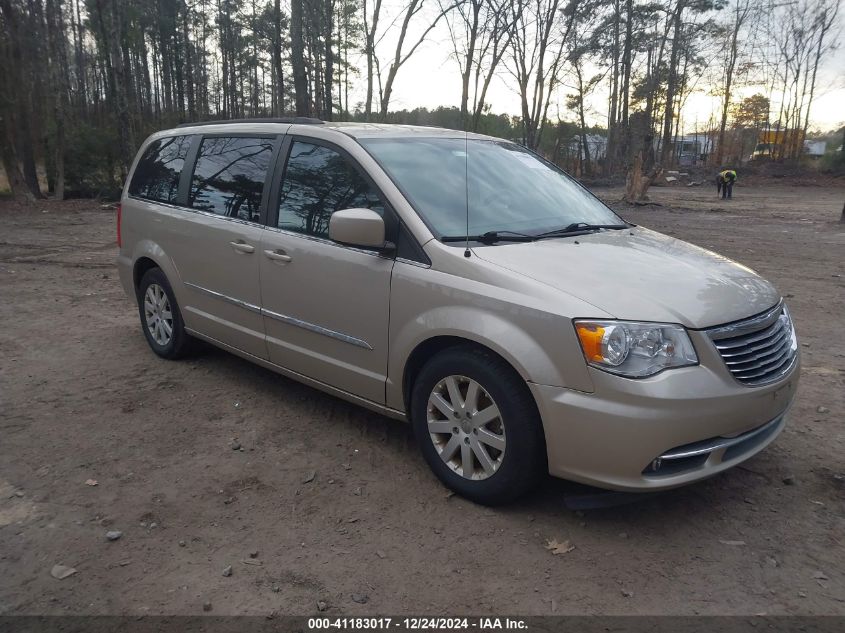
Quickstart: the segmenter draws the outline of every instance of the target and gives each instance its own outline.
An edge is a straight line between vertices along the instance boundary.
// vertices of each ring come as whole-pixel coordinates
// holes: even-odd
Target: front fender
[[[544,309],[529,297],[499,289],[495,298],[489,294],[490,286],[452,277],[450,285],[431,283],[443,273],[416,267],[400,268],[396,265],[391,295],[390,344],[386,398],[388,406],[404,411],[403,377],[408,360],[417,347],[432,338],[444,336],[461,338],[487,347],[507,360],[525,381],[591,392],[593,386],[570,320]]]

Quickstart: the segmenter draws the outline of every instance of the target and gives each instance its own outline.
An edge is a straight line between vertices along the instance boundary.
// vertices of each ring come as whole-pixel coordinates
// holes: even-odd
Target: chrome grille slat
[[[762,350],[766,349],[771,345],[777,343],[788,335],[786,328],[781,328],[781,331],[773,338],[750,347],[741,349],[739,351],[725,352],[721,352],[721,355],[725,358],[732,358],[742,356]]]
[[[726,360],[726,363],[733,372],[734,370],[741,371],[750,367],[740,367],[740,365],[762,361],[767,358],[779,353],[787,347],[790,341],[784,338],[764,352],[741,358],[734,356],[731,361]]]
[[[769,360],[750,367],[739,369],[730,368],[733,374],[738,377],[756,377],[758,370],[768,367],[771,369],[773,365],[780,365],[787,355],[788,357],[789,349],[785,349],[775,357]],[[770,369],[767,369],[760,373],[767,373]],[[756,373],[749,374],[749,372],[754,372]]]
[[[791,369],[797,357],[797,347],[794,337],[794,329],[782,304],[759,316],[725,326],[716,327],[707,332],[728,369],[737,381],[749,386],[759,386],[775,381]]]
[[[739,380],[745,384],[755,386],[766,384],[775,380],[787,372],[792,366],[795,360],[795,356],[785,358],[782,364],[772,369],[769,369],[763,372],[758,376],[752,376],[740,379]]]
[[[778,321],[763,330],[739,337],[722,339],[715,343],[716,347],[721,350],[732,349],[760,341],[764,340],[775,333],[781,327],[781,323]]]

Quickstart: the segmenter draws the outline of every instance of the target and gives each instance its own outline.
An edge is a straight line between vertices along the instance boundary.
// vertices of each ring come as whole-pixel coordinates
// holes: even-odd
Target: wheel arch
[[[526,381],[529,380],[523,368],[519,368],[508,358],[492,347],[476,340],[457,335],[447,334],[433,336],[418,343],[410,353],[404,365],[402,380],[402,394],[405,410],[410,416],[410,400],[415,380],[427,360],[447,349],[459,347],[475,348],[494,355],[512,369],[517,376]]]
[[[144,274],[152,268],[160,268],[170,284],[177,299],[181,304],[182,287],[181,278],[175,264],[158,243],[148,239],[138,241],[132,250],[132,282],[135,294],[137,296],[139,286]]]
[[[133,285],[137,296],[141,280],[148,271],[154,268],[161,268],[157,262],[148,256],[142,256],[136,260],[133,266]]]
[[[534,391],[529,386],[526,378],[510,360],[491,346],[472,339],[454,335],[440,335],[431,337],[419,343],[412,351],[406,363],[403,378],[403,396],[408,419],[418,433],[417,424],[412,416],[411,399],[416,379],[428,360],[447,350],[458,348],[469,351],[474,350],[483,351],[488,357],[487,362],[498,361],[513,373],[511,379],[516,379],[517,387],[523,394],[519,401],[521,406],[517,410],[525,413],[528,419],[536,421],[537,439],[537,451],[535,463],[542,472],[548,473],[548,453],[545,424]]]

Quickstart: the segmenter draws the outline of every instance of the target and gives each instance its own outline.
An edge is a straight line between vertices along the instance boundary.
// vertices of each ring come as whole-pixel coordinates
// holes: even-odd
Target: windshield
[[[358,140],[379,163],[438,237],[469,235],[508,231],[534,235],[567,227],[575,223],[594,225],[624,225],[624,221],[563,172],[520,146],[506,141],[453,138],[364,138]]]

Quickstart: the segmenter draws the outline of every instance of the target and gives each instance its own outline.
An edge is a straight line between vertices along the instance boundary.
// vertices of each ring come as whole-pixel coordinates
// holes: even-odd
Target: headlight
[[[697,356],[685,329],[679,325],[641,322],[576,320],[575,326],[586,361],[591,365],[608,372],[628,377],[639,378],[653,375],[668,368],[687,366],[697,364]]]
[[[789,310],[784,302],[781,318],[790,331],[790,348],[794,353],[798,347],[797,337],[793,322]]]

